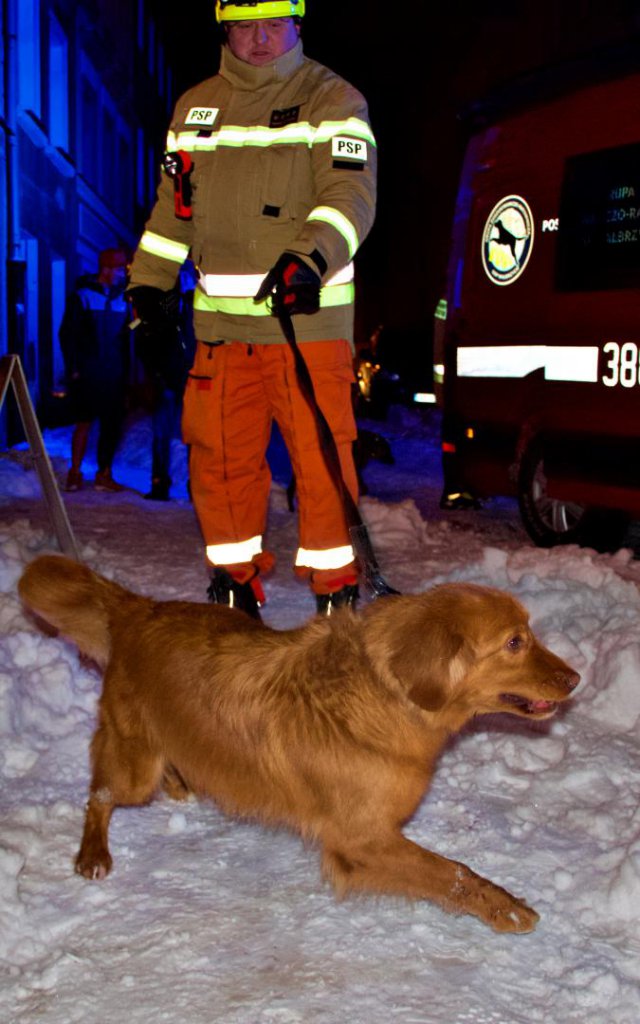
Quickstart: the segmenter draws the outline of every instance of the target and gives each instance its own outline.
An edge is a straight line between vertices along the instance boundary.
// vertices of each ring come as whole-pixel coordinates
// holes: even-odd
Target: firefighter
[[[364,98],[348,82],[304,55],[300,35],[306,0],[259,2],[217,0],[216,15],[224,39],[219,74],[188,91],[178,102],[170,128],[157,200],[139,244],[131,272],[131,295],[139,318],[157,321],[183,261],[190,253],[200,275],[193,304],[197,350],[184,398],[183,439],[190,447],[191,491],[212,573],[209,597],[215,602],[240,605],[256,617],[263,595],[257,573],[266,571],[273,558],[262,548],[271,478],[265,455],[274,417],[286,442],[297,483],[299,510],[299,544],[295,561],[295,573],[309,581],[321,614],[357,599],[357,570],[341,499],[325,464],[312,414],[297,384],[292,355],[274,314],[283,308],[291,313],[298,341],[313,380],[316,396],[337,444],[344,481],[357,501],[357,480],[352,457],[355,423],[352,408],[353,256],[372,226],[375,204],[375,146]]]

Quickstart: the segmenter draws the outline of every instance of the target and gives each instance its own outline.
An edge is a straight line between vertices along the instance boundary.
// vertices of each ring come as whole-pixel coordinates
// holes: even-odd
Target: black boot
[[[321,615],[328,616],[334,613],[338,608],[349,607],[354,609],[359,596],[358,586],[355,584],[351,585],[346,585],[336,592],[328,594],[316,594],[317,613]]]
[[[171,480],[166,477],[154,477],[152,479],[150,492],[145,495],[145,499],[159,501],[170,501],[170,490]]]
[[[214,603],[229,606],[243,611],[256,620],[261,621],[258,603],[250,582],[238,583],[225,569],[217,567],[213,570],[210,585],[207,591],[208,600]]]

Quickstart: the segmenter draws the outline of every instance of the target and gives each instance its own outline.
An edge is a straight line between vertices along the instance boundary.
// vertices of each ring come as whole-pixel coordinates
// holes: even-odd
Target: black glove
[[[295,254],[284,252],[268,273],[254,298],[254,302],[260,302],[271,296],[270,310],[273,316],[304,314],[314,314],[319,308],[319,297],[321,285],[320,276]]]
[[[171,388],[177,388],[176,380],[181,376],[181,368],[186,359],[180,321],[180,294],[177,288],[167,291],[150,286],[143,285],[131,288],[126,294],[138,319],[135,331],[135,344],[136,352],[149,376],[157,379]]]
[[[159,331],[176,328],[179,320],[180,302],[180,296],[177,288],[165,291],[155,287],[141,284],[130,289],[126,293],[126,297],[132,304],[135,314],[142,324],[153,330]]]

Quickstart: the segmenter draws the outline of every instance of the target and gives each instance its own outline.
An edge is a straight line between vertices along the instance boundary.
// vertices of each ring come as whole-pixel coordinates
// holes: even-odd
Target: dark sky
[[[423,3],[393,8],[382,4],[309,0],[304,26],[305,52],[350,80],[366,96],[379,146],[379,199],[376,223],[356,262],[360,276],[358,322],[361,341],[379,323],[423,333],[431,331],[433,310],[444,285],[450,224],[467,129],[458,115],[468,102],[522,72],[556,63],[606,43],[626,39],[640,28],[637,4],[632,0],[611,0],[605,5],[584,4],[583,0],[475,0],[451,0],[436,8]],[[176,66],[180,91],[217,71],[219,47],[213,0],[193,0],[180,6],[154,0],[156,14]]]

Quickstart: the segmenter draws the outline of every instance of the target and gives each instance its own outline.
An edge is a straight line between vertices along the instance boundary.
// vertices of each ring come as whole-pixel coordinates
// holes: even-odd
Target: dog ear
[[[440,710],[448,701],[456,684],[464,677],[468,667],[468,660],[465,654],[465,642],[463,637],[443,628],[431,628],[428,639],[423,637],[422,642],[415,644],[408,643],[403,650],[399,651],[394,660],[394,668],[407,687],[408,698],[425,710],[432,711]]]
[[[469,651],[464,639],[438,611],[431,608],[432,603],[424,594],[412,597],[388,597],[367,607],[361,616],[367,624],[365,644],[381,674],[388,672],[411,700],[425,710],[434,711],[441,709],[447,702],[456,686],[463,678],[470,665]]]

